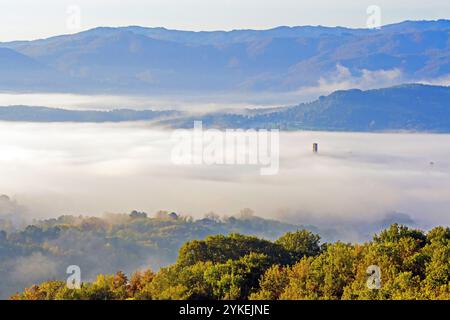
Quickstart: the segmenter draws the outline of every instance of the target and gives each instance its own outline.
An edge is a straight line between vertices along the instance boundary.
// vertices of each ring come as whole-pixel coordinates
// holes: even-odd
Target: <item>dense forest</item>
[[[129,214],[106,214],[100,217],[72,216],[67,215],[45,220],[28,221],[19,219],[21,208],[4,195],[0,200],[4,213],[0,212],[0,299],[4,299],[30,285],[50,279],[58,279],[66,277],[66,268],[70,265],[78,265],[83,271],[83,279],[91,280],[101,273],[111,273],[121,270],[128,273],[143,267],[151,268],[157,271],[160,267],[172,264],[176,261],[178,251],[186,241],[205,238],[210,235],[237,233],[256,236],[268,239],[275,239],[286,232],[298,230],[301,226],[255,217],[250,209],[244,210],[234,216],[224,217],[210,212],[198,220],[169,211],[160,211],[150,216],[143,212],[134,211]],[[314,230],[313,226],[307,229]]]
[[[320,236],[306,230],[299,230],[286,233],[274,241],[236,234],[207,236],[205,240],[195,240],[186,242],[179,251],[176,263],[155,272],[149,270],[136,272],[129,277],[121,271],[111,275],[100,274],[94,282],[83,282],[80,289],[69,289],[64,281],[53,280],[32,286],[10,298],[15,299],[79,299],[94,300],[117,299],[259,299],[334,299],[450,299],[450,228],[437,227],[428,232],[413,229],[394,223],[391,227],[375,235],[372,240],[363,244],[335,243],[321,243]],[[377,265],[381,271],[381,286],[377,289],[369,289],[367,267]]]

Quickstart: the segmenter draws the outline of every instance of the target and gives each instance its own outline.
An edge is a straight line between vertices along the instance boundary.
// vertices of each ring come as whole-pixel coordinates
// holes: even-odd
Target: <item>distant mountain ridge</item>
[[[0,43],[0,65],[3,71],[0,80],[0,90],[26,90],[57,91],[152,93],[190,91],[200,92],[265,91],[284,92],[310,86],[317,86],[321,80],[341,76],[343,69],[346,77],[365,77],[369,73],[395,71],[395,82],[402,83],[444,78],[450,76],[450,20],[431,21],[408,21],[383,27],[379,29],[352,29],[340,27],[279,27],[267,30],[246,30],[198,32],[171,30],[163,28],[147,28],[135,26],[115,28],[98,28],[71,35],[63,35],[41,40]],[[44,76],[36,73],[29,65],[41,65]],[[12,49],[18,56],[13,58],[10,53]]]

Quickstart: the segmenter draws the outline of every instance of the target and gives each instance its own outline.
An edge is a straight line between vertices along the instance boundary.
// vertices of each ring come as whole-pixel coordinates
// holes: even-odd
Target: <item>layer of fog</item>
[[[154,95],[93,95],[66,93],[34,93],[0,92],[0,106],[22,105],[35,106],[43,106],[55,108],[61,108],[73,110],[108,110],[126,108],[141,110],[147,109],[156,110],[175,110],[199,112],[207,112],[223,110],[237,110],[245,108],[263,108],[295,105],[301,102],[306,102],[314,100],[320,95],[315,91],[305,93],[298,91],[299,92],[276,93],[245,93],[235,92],[203,94],[187,93],[182,94]]]
[[[173,145],[172,132],[154,129],[143,123],[103,124],[46,124],[0,123],[0,194],[8,194],[14,200],[27,207],[27,216],[46,217],[68,214],[99,215],[105,212],[129,212],[134,209],[153,213],[159,210],[170,210],[197,218],[210,211],[231,216],[243,208],[252,208],[257,215],[276,218],[297,223],[324,226],[350,225],[360,223],[369,224],[395,212],[407,213],[419,226],[450,225],[450,136],[425,134],[376,134],[308,132],[280,133],[280,172],[273,176],[261,176],[258,166],[174,165],[170,158]],[[311,146],[313,142],[319,142],[320,154],[312,154]]]
[[[264,108],[290,106],[313,101],[321,96],[330,94],[337,90],[359,89],[366,90],[395,86],[404,83],[418,83],[448,86],[450,82],[449,75],[440,78],[426,79],[407,79],[399,68],[374,70],[361,69],[358,75],[353,74],[349,69],[337,63],[334,72],[320,78],[315,85],[303,86],[291,91],[270,91],[258,92],[238,91],[201,93],[189,92],[171,92],[167,93],[134,95],[108,94],[56,93],[22,92],[0,92],[0,106],[22,105],[37,106],[42,106],[75,110],[108,110],[126,108],[141,110],[145,109],[160,110],[178,110],[194,112],[207,112],[223,110],[232,110],[237,111],[246,108]],[[294,71],[294,76],[298,76]]]

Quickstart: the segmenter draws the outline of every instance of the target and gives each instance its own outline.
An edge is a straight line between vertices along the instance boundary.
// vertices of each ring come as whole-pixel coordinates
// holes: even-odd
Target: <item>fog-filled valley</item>
[[[143,122],[112,124],[68,124],[6,123],[0,124],[2,193],[8,195],[27,208],[31,217],[49,217],[64,214],[98,215],[107,212],[129,212],[134,209],[150,212],[169,210],[198,217],[209,211],[230,215],[244,208],[251,208],[261,217],[281,218],[296,223],[332,224],[339,219],[368,222],[391,213],[406,213],[421,224],[448,223],[450,184],[449,174],[450,160],[449,136],[444,134],[378,133],[281,132],[279,173],[272,176],[261,176],[257,165],[176,165],[171,160],[171,151],[174,145],[172,131],[154,128]],[[320,154],[312,154],[311,147],[316,141],[320,146]]]
[[[368,25],[356,28],[333,26],[277,26],[261,30],[191,31],[121,24],[110,27],[83,27],[47,38],[11,41],[0,38],[0,299],[36,300],[221,299],[450,299],[450,19],[412,20],[382,25],[381,7],[371,6],[360,13]],[[69,21],[82,23],[82,9],[68,7]],[[375,289],[365,279],[381,270],[383,275]]]
[[[145,266],[159,267],[173,262],[182,243],[190,239],[200,239],[209,234],[237,232],[274,239],[284,232],[304,227],[320,233],[324,241],[367,241],[372,234],[395,222],[423,228],[449,224],[450,168],[449,134],[380,133],[282,132],[280,136],[280,159],[278,175],[260,176],[260,167],[253,165],[180,165],[172,162],[171,154],[174,143],[171,130],[158,129],[145,122],[129,122],[117,124],[55,123],[15,123],[1,122],[0,127],[0,165],[1,187],[0,220],[9,240],[2,249],[14,254],[4,262],[2,271],[9,283],[6,287],[12,290],[64,274],[67,263],[84,264],[92,278],[98,272],[130,271]],[[134,209],[156,219],[133,220],[128,216]],[[314,154],[310,148],[314,142],[319,144],[321,152]],[[179,220],[164,216],[175,211]],[[244,220],[229,221],[234,216]],[[105,256],[99,265],[98,255]],[[31,228],[27,225],[37,225],[38,229]],[[22,248],[12,249],[11,244]],[[66,216],[57,220],[47,219]],[[210,220],[202,220],[206,215]]]

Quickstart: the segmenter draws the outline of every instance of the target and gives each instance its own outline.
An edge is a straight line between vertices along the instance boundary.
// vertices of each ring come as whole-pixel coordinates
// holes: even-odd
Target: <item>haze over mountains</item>
[[[175,111],[164,111],[142,110],[121,109],[108,111],[69,110],[56,108],[21,106],[8,106],[0,108],[0,120],[5,121],[41,122],[80,122],[89,123],[112,122],[139,121],[161,120],[179,115],[179,112]]]
[[[450,132],[450,87],[413,84],[363,91],[358,89],[337,91],[327,96],[323,96],[310,103],[303,103],[296,106],[265,109],[249,109],[231,112],[214,112],[193,115],[189,112],[140,110],[121,109],[108,111],[93,111],[67,110],[55,108],[16,106],[0,107],[0,120],[7,121],[48,122],[114,122],[137,121],[152,121],[157,124],[177,128],[192,128],[194,121],[202,120],[204,127],[223,128],[249,128],[253,129],[264,128],[273,128],[285,130],[357,131],[362,132],[397,131],[434,132]]]
[[[117,28],[98,28],[72,35],[64,35],[41,40],[0,43],[0,90],[25,91],[157,93],[166,92],[226,92],[245,91],[260,92],[264,91],[285,92],[317,87],[341,88],[343,84],[356,84],[361,88],[379,87],[414,82],[448,83],[450,71],[450,20],[433,21],[409,21],[383,27],[379,30],[320,27],[280,27],[269,30],[239,30],[228,32],[196,32],[169,30],[162,28],[127,27]]]
[[[254,110],[247,114],[212,113],[203,117],[193,117],[174,123],[178,127],[192,127],[193,120],[202,120],[205,127],[232,128],[273,128],[285,130],[312,130],[369,132],[392,131],[443,132],[450,132],[450,87],[411,84],[387,88],[362,91],[358,89],[337,91],[327,96],[323,96],[310,103],[303,103],[292,107],[263,110]]]
[[[0,110],[0,120],[42,122],[113,122],[151,120],[173,127],[192,127],[193,120],[202,120],[207,127],[267,128],[345,131],[415,131],[450,132],[449,88],[444,86],[450,84],[450,20],[432,21],[408,21],[375,29],[353,29],[338,27],[280,27],[268,30],[248,30],[197,32],[138,27],[98,28],[72,35],[63,35],[41,40],[0,43],[0,91],[27,92],[61,92],[107,94],[182,95],[191,93],[233,95],[234,93],[264,95],[298,92],[325,92],[333,94],[293,107],[264,110],[247,110],[243,112],[214,112],[193,118],[189,113],[169,111],[163,112],[129,110],[128,106],[111,106],[123,109],[106,112],[92,111],[75,111],[18,106],[9,106]],[[403,85],[417,82],[437,85]],[[366,90],[343,90],[355,88]]]

